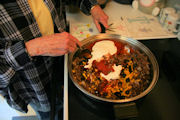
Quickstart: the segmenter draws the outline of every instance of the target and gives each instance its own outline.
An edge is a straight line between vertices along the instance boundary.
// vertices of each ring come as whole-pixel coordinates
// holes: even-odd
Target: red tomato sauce
[[[108,64],[108,61],[106,60],[101,60],[100,62],[94,61],[93,62],[93,66],[94,64],[96,68],[101,72],[106,75],[109,73],[114,71],[113,66],[112,68],[112,64]]]
[[[108,61],[109,60],[101,60],[100,62],[94,61],[93,62],[93,66],[94,64],[96,68],[101,72],[106,75],[109,74],[109,73],[114,71],[113,66],[112,68],[113,64],[109,64]],[[105,40],[113,41],[115,45],[117,48],[117,53],[115,54],[128,54],[128,52],[125,48],[125,45],[127,44],[124,44],[115,40],[108,39],[104,39],[102,40],[98,40],[94,42],[87,46],[87,50],[88,49],[92,51],[92,48],[96,42],[102,41]],[[130,52],[134,52],[133,51],[130,47]],[[110,58],[112,57],[111,55]]]

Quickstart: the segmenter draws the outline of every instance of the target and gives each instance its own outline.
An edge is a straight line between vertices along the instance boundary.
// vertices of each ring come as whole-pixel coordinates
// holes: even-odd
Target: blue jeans
[[[36,114],[39,120],[51,120],[51,111],[44,112],[40,111],[37,110],[37,106],[34,104],[30,104],[31,108],[32,107]],[[55,107],[56,105],[56,110],[54,114],[55,116],[54,117],[55,119],[53,120],[59,120],[58,112],[61,110],[62,110],[63,106],[63,104],[56,104]]]
[[[64,72],[64,66],[63,62],[64,58],[63,56],[59,57],[56,57],[54,61],[53,72],[54,70],[52,77],[53,75],[53,78],[51,82],[45,87],[45,90],[47,94],[48,98],[51,102],[52,103],[51,106],[52,108],[52,104],[54,104],[55,110],[55,112],[53,113],[55,117],[55,120],[58,120],[58,113],[61,109],[62,111],[63,105],[62,99],[63,97],[63,87],[60,86],[63,86]],[[30,104],[36,113],[38,118],[40,119],[38,120],[51,120],[51,111],[45,110],[42,111],[42,110],[39,109],[38,105],[30,103]],[[42,112],[44,111],[48,111],[46,112]]]

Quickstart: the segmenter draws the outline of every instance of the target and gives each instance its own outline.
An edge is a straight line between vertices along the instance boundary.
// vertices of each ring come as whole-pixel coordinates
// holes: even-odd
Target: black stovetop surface
[[[122,119],[133,120],[180,120],[180,94],[177,93],[180,91],[180,77],[178,76],[180,72],[180,46],[180,42],[176,39],[167,39],[165,40],[148,40],[140,41],[144,44],[153,52],[158,62],[160,71],[159,79],[156,85],[152,91],[142,99],[134,102],[135,104],[132,105],[127,109],[118,104],[107,103],[95,100],[87,96],[75,87],[73,83],[69,79],[69,120],[116,120],[120,119],[115,117],[115,113],[119,115],[122,113]],[[118,107],[120,109],[119,113],[115,112],[114,107]],[[129,115],[133,115],[135,117],[130,117]]]

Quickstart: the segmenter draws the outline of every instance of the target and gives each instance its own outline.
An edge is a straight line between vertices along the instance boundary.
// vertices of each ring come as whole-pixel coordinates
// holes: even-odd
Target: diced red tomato
[[[114,72],[114,70],[112,66],[114,65],[106,63],[109,61],[105,60],[101,60],[100,62],[94,61],[93,62],[93,63],[99,71],[106,75],[110,72]]]
[[[104,92],[106,85],[107,87],[108,81],[107,80],[103,80],[105,81],[101,82],[99,86],[98,85],[99,92]]]

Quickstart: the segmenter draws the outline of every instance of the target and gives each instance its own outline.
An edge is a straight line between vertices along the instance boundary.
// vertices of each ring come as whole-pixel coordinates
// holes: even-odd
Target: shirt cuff
[[[28,55],[25,45],[24,41],[18,41],[20,42],[15,43],[17,44],[11,45],[11,43],[7,43],[5,51],[5,57],[7,61],[15,70],[20,70],[18,69],[24,68],[22,67],[31,61],[31,57]]]
[[[81,5],[80,3],[80,7],[81,11],[87,15],[91,15],[91,13],[90,12],[92,7],[99,4],[97,2],[96,0],[82,0]]]

